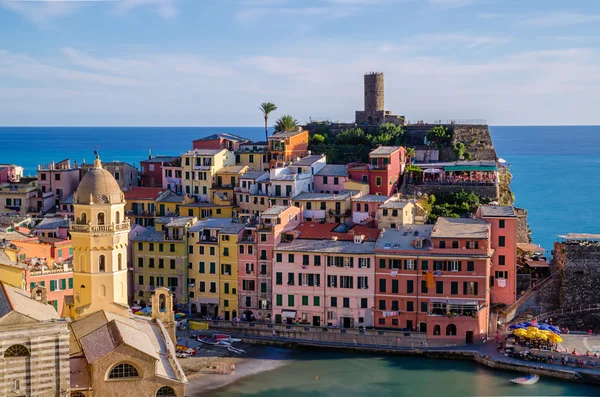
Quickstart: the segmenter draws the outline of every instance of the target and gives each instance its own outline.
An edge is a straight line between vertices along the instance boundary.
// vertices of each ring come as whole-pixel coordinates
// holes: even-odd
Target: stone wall
[[[528,215],[527,210],[520,208],[515,207],[515,211],[517,214],[517,243],[530,243],[531,239],[530,236],[531,232],[528,225],[527,218]]]
[[[586,245],[562,243],[556,242],[554,248],[554,264],[557,270],[561,270],[560,301],[561,307],[567,307],[575,305],[584,305],[600,303],[600,245]]]
[[[408,184],[406,187],[408,195],[415,195],[419,193],[426,194],[432,194],[436,195],[444,193],[456,193],[462,190],[468,192],[473,192],[479,196],[487,199],[491,201],[497,200],[499,192],[498,185],[480,185],[476,186],[462,185],[418,185]]]
[[[497,154],[487,125],[454,125],[453,137],[454,141],[463,143],[466,147],[467,152],[471,154],[474,160],[497,160]]]

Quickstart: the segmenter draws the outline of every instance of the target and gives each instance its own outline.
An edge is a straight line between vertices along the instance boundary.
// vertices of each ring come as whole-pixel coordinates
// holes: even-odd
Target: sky
[[[262,102],[274,102],[278,108],[270,118],[290,114],[301,122],[317,119],[352,122],[355,110],[363,109],[363,75],[374,70],[385,74],[385,108],[412,121],[484,119],[491,125],[600,125],[600,0],[112,0],[60,1],[0,0],[0,126],[258,126],[264,123],[259,107]]]

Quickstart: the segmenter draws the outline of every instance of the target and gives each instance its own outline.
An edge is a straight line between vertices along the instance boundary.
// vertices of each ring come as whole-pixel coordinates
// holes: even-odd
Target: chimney
[[[47,293],[46,288],[40,285],[36,285],[35,287],[31,289],[31,299],[32,299],[41,303],[45,304],[49,303],[47,301]]]

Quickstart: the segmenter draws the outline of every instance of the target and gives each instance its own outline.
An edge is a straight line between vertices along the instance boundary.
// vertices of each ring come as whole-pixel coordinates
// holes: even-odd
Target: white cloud
[[[530,27],[561,27],[575,25],[600,21],[600,15],[596,14],[587,14],[567,12],[554,12],[548,14],[526,18],[517,22],[517,26]]]
[[[84,5],[84,2],[66,1],[24,1],[0,0],[0,6],[7,9],[22,15],[38,26],[44,27],[48,27],[52,20],[74,13]]]

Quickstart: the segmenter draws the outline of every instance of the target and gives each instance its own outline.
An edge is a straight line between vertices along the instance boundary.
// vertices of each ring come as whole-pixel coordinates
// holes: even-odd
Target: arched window
[[[123,363],[115,366],[109,371],[108,379],[115,379],[132,378],[139,377],[139,374],[137,370],[132,364]]]
[[[161,396],[176,397],[176,393],[175,392],[172,388],[167,386],[163,386],[157,391],[156,396]]]
[[[118,255],[118,270],[123,270],[122,258],[122,254],[120,252]]]
[[[14,392],[19,392],[21,389],[21,383],[20,379],[15,379],[14,384]]]
[[[77,391],[73,391],[72,393],[71,391],[70,397],[84,397],[86,396],[82,393]]]
[[[98,259],[99,272],[105,272],[106,270],[106,263],[105,257],[104,255],[100,255]]]
[[[446,335],[449,336],[455,336],[456,334],[456,326],[453,324],[448,324],[446,328]]]
[[[435,325],[433,330],[433,334],[437,336],[437,335],[441,335],[441,329],[440,325]]]
[[[103,212],[99,212],[97,216],[97,221],[98,225],[104,225],[105,223],[105,216]]]
[[[28,349],[23,345],[17,344],[19,345],[13,345],[7,348],[4,354],[4,357],[26,357],[30,356],[30,353]]]
[[[161,294],[159,297],[159,311],[164,312],[166,309],[166,299],[164,294]]]
[[[85,212],[82,212],[81,215],[81,224],[87,224],[87,216]]]
[[[115,215],[115,224],[118,224],[122,223],[120,221],[120,213],[118,210]]]

